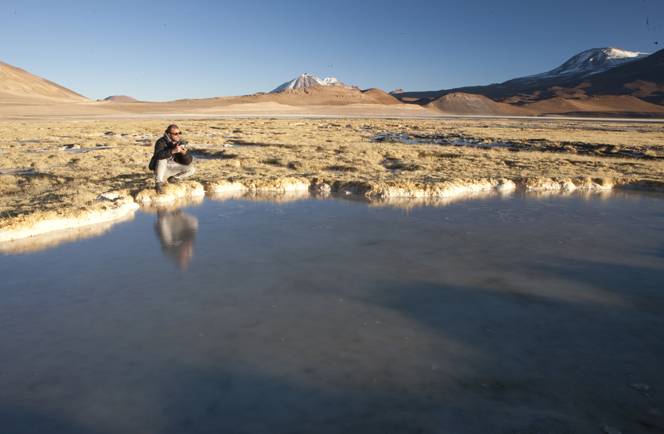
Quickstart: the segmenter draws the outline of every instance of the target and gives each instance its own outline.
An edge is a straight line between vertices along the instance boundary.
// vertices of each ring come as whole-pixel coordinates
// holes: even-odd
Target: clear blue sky
[[[1,0],[0,59],[96,99],[118,93],[149,100],[237,95],[269,90],[303,72],[336,77],[349,84],[386,89],[430,90],[496,82],[551,69],[576,53],[589,48],[611,46],[651,53],[664,47],[664,0],[501,0],[428,1],[412,0],[261,1],[257,0],[227,1],[86,1],[64,0],[57,1]]]

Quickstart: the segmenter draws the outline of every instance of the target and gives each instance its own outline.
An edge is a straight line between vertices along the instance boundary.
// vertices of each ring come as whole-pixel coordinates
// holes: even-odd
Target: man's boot
[[[159,182],[157,182],[155,186],[155,190],[157,194],[162,194],[163,192],[163,183]]]

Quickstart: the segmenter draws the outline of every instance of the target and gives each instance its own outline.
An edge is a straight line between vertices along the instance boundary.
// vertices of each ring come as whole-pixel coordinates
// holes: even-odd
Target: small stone
[[[115,201],[120,198],[120,194],[118,192],[110,191],[112,192],[107,192],[103,193],[98,196],[98,200]]]

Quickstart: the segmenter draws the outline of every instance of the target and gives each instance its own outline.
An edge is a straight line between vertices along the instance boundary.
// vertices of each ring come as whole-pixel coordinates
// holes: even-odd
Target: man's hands
[[[180,144],[177,144],[173,149],[172,153],[175,154],[175,153],[179,153],[186,154],[187,152],[187,151],[186,147]]]

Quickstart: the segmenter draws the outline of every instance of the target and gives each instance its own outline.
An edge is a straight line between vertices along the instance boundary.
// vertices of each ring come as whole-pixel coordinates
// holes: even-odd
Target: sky
[[[48,79],[93,99],[120,94],[154,101],[248,94],[272,89],[302,73],[336,77],[342,81],[362,88],[377,87],[386,90],[433,90],[499,82],[552,69],[576,53],[591,48],[609,46],[650,53],[664,48],[664,0],[528,0],[475,0],[443,1],[406,0],[267,1],[253,0],[231,1],[95,1],[60,0],[56,1],[4,0],[0,1],[0,60]]]

